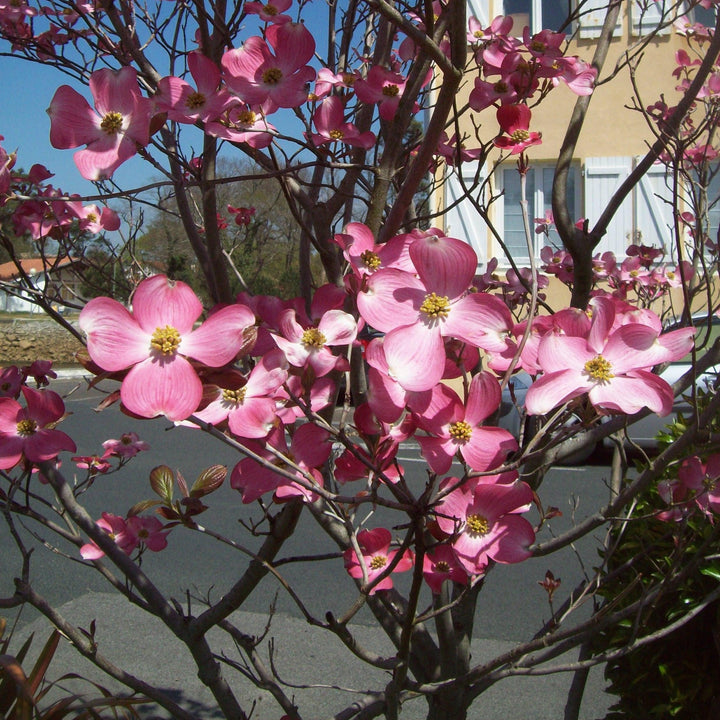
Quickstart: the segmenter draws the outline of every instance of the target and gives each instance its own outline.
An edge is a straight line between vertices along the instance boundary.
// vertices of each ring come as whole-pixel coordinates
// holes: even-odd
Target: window
[[[692,22],[699,23],[710,27],[714,27],[716,22],[716,12],[714,7],[706,9],[699,5],[698,5],[691,10],[690,14]]]
[[[572,2],[568,0],[503,0],[503,14],[512,16],[514,20],[514,33],[520,35],[525,25],[530,28],[531,33],[536,33],[544,29],[558,31],[562,28],[564,32],[569,32],[569,28],[565,24],[572,11]]]
[[[520,176],[516,168],[509,167],[501,170],[500,174],[503,185],[502,209],[503,225],[499,230],[508,252],[516,262],[521,264],[528,261],[528,250],[520,203],[521,197]],[[530,228],[535,254],[538,258],[540,250],[548,241],[545,235],[535,233],[535,218],[541,218],[552,208],[552,185],[554,174],[554,165],[537,163],[527,173],[526,190]],[[569,174],[568,191],[569,211],[574,220],[579,217],[579,172],[577,167],[573,167]],[[560,246],[560,238],[554,229],[550,231],[550,242]]]

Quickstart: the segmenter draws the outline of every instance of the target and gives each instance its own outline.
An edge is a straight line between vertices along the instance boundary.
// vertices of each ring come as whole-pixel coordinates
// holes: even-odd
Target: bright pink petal
[[[190,363],[181,356],[175,355],[170,360],[151,358],[133,367],[124,380],[121,387],[121,399],[126,408],[137,415],[149,418],[164,414],[170,421],[178,421],[186,419],[196,410],[202,398],[202,384]]]
[[[474,426],[478,425],[496,411],[500,404],[502,394],[499,383],[496,377],[487,372],[483,372],[474,376],[470,384],[466,406],[465,421]]]
[[[183,338],[180,348],[181,352],[200,361],[211,367],[219,367],[233,361],[244,344],[244,332],[255,323],[255,317],[251,310],[243,305],[232,305],[223,308],[209,316],[207,320],[191,333]]]
[[[105,370],[113,372],[124,369],[149,357],[151,334],[142,330],[130,313],[118,302],[109,298],[100,297],[91,300],[80,313],[79,326],[87,336],[87,346],[91,359]]]
[[[557,406],[588,391],[592,386],[588,379],[575,369],[569,369],[544,375],[533,383],[526,395],[525,406],[529,415],[544,415]]]
[[[490,426],[488,427],[472,428],[472,435],[469,441],[459,444],[459,449],[462,456],[471,468],[476,471],[484,471],[498,467],[504,462],[508,455],[518,449],[517,442],[509,431],[496,427]]]
[[[67,85],[63,85],[56,90],[48,110],[51,121],[50,140],[53,147],[59,149],[69,149],[88,144],[105,135],[100,126],[101,120],[82,95]]]
[[[416,324],[419,319],[419,309],[428,291],[416,277],[404,271],[393,269],[384,269],[372,274],[368,278],[366,288],[357,297],[358,308],[363,318],[374,328],[382,332],[388,332],[400,326]]]
[[[240,437],[253,438],[261,438],[266,437],[274,425],[277,417],[275,401],[269,398],[246,398],[241,405],[231,411],[228,417],[228,422],[231,432]]]
[[[409,248],[410,256],[425,287],[439,295],[454,299],[466,292],[477,269],[477,256],[469,244],[458,239],[428,234],[415,240]]]
[[[435,386],[442,377],[445,364],[445,353],[443,340],[437,328],[428,326],[421,322],[413,326],[401,327],[388,333],[383,342],[390,375],[396,379],[405,390],[416,391],[427,390]]]
[[[163,275],[156,275],[142,281],[137,287],[132,298],[133,316],[144,331],[151,334],[158,328],[164,328],[167,324],[183,335],[189,334],[203,310],[202,305],[192,289],[183,282],[171,280]],[[187,351],[184,346],[182,352]]]
[[[609,410],[633,414],[646,407],[661,416],[669,415],[673,405],[673,396],[671,388],[666,381],[649,371],[637,370],[625,377],[616,377],[607,383],[595,385],[589,392],[589,398],[593,405]]]

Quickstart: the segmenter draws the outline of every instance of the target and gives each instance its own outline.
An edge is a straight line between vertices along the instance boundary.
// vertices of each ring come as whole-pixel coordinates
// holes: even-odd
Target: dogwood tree
[[[720,347],[694,328],[692,314],[702,307],[708,328],[717,299],[718,237],[711,237],[720,43],[717,28],[693,22],[684,12],[713,9],[716,3],[634,3],[638,27],[651,27],[612,68],[605,63],[625,2],[568,3],[569,15],[554,31],[515,27],[511,16],[475,17],[464,2],[226,3],[220,0],[35,4],[24,1],[0,4],[3,53],[58,69],[58,87],[48,101],[51,146],[72,152],[79,175],[97,185],[87,198],[53,186],[45,166],[17,174],[23,153],[0,149],[1,244],[22,270],[14,237],[31,237],[40,257],[74,254],[79,234],[119,233],[113,248],[125,261],[124,281],[135,285],[130,307],[109,296],[68,301],[80,314],[76,327],[60,316],[40,290],[33,297],[87,344],[78,361],[115,391],[103,401],[104,411],[192,426],[207,437],[208,459],[219,442],[238,451],[234,467],[209,466],[191,487],[159,460],[148,481],[155,498],[90,516],[82,494],[102,495],[101,476],[130,462],[143,443],[130,433],[94,455],[57,429],[64,403],[53,390],[27,387],[47,385],[50,367],[5,368],[0,377],[0,500],[17,568],[14,588],[3,578],[2,607],[28,603],[39,609],[98,667],[180,719],[194,713],[150,678],[136,678],[109,662],[88,635],[53,610],[32,584],[29,539],[17,528],[27,521],[72,547],[117,591],[165,625],[183,643],[224,718],[247,718],[253,713],[234,681],[248,677],[286,718],[315,717],[312,708],[301,707],[260,646],[232,617],[270,573],[307,618],[367,665],[386,671],[386,681],[339,704],[333,718],[399,717],[411,698],[426,702],[428,719],[465,718],[489,686],[533,673],[575,672],[565,717],[578,717],[584,676],[592,665],[615,660],[678,629],[720,597],[718,586],[704,592],[653,632],[643,633],[644,609],[681,586],[690,572],[715,572],[712,538],[684,558],[693,517],[712,525],[717,506],[718,393],[697,393],[694,378],[718,362]],[[572,217],[571,167],[595,89],[627,72],[635,82],[644,50],[674,25],[688,40],[676,59],[677,97],[645,97],[636,81],[633,101],[648,126],[647,150],[598,217]],[[492,660],[476,661],[471,652],[472,630],[485,577],[532,557],[548,556],[603,527],[609,530],[601,564],[567,593],[550,572],[542,582],[553,617],[524,643]],[[694,409],[674,443],[627,479],[622,440],[618,439],[607,503],[558,535],[545,534],[556,511],[543,503],[543,478],[554,463],[613,435],[650,412],[669,416],[675,396],[690,389]],[[230,223],[246,228],[256,210],[217,199],[237,185],[274,180],[299,230],[298,268],[303,293],[293,301],[236,291]],[[244,562],[220,580],[220,599],[181,603],[163,594],[141,561],[145,552],[167,552],[176,533],[202,533],[236,549]],[[358,599],[342,612],[313,616],[276,563],[301,514],[310,515],[327,538],[327,552],[295,562],[335,562],[338,583],[356,583]],[[657,162],[667,168],[674,243],[661,249],[633,242],[625,259],[597,249],[623,202]],[[676,539],[673,568],[629,601],[611,595],[613,558],[626,525],[657,521]],[[150,267],[133,251],[140,209],[174,215],[194,256],[198,290]],[[553,171],[552,208],[539,220],[528,214],[528,178],[543,137],[537,114],[560,93],[577,98]],[[518,265],[493,211],[502,194],[495,179],[509,170],[517,174],[529,269]],[[226,478],[239,503],[257,505],[256,521],[226,538],[196,522]],[[445,222],[460,202],[489,230],[509,267],[505,279]],[[365,647],[351,620],[365,604],[396,649],[386,658]],[[411,481],[397,455],[413,441],[428,469],[423,482]],[[114,182],[120,167],[145,162],[153,179],[123,188]],[[657,373],[664,365],[692,354],[692,369],[672,386]],[[619,647],[597,645],[599,633],[631,624],[637,630]],[[521,431],[514,433],[496,424],[502,398],[516,406]],[[570,287],[570,307],[554,306],[544,292],[549,277]],[[588,58],[569,52],[571,37],[587,25],[594,29]],[[219,659],[211,630],[234,639],[238,657]],[[638,517],[638,501],[647,492],[662,500],[662,510]],[[535,265],[534,237],[546,234],[542,273]],[[671,298],[678,326],[668,331],[660,315]],[[239,156],[243,173],[229,177],[218,169]],[[373,524],[376,506],[395,517],[390,527]],[[590,615],[575,612],[586,598],[594,599]],[[453,177],[461,197],[443,191]]]

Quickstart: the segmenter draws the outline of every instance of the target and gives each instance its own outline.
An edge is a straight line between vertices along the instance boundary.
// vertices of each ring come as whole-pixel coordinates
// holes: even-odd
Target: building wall
[[[615,190],[646,151],[654,136],[642,114],[632,109],[634,93],[630,69],[627,65],[618,69],[616,76],[595,88],[577,148],[574,169],[576,218],[587,217],[592,225]],[[629,0],[624,6],[601,77],[606,78],[640,42],[646,42],[634,75],[642,106],[651,105],[663,95],[670,106],[680,98],[672,72],[676,68],[675,51],[685,46],[685,39],[670,28],[648,41],[647,30],[634,26],[632,12],[635,4]],[[672,250],[672,209],[662,200],[671,197],[662,166],[655,166],[619,211],[597,251],[611,250],[621,256],[630,242],[660,245]],[[535,169],[536,194],[532,217],[541,217],[549,206],[549,194],[542,192],[543,173],[552,172],[577,96],[561,84],[533,112],[531,130],[542,131],[543,143],[528,149],[527,155]],[[449,234],[467,239],[478,253],[481,270],[492,256],[498,256],[503,264],[502,250],[469,201],[465,200],[447,213],[445,229]],[[576,55],[589,62],[594,54],[596,39],[586,36],[598,33],[589,22],[585,27],[576,28],[567,55]],[[493,107],[472,118],[470,112],[462,118],[461,130],[473,136],[473,123],[480,125],[483,141],[498,130]],[[502,13],[503,2],[491,0],[470,0],[469,12],[479,17],[483,23]],[[505,198],[501,197],[490,207],[490,217],[501,238],[507,238]],[[463,195],[456,171],[451,171],[443,193],[446,208]],[[496,170],[492,175],[490,188],[495,196],[505,190],[504,180],[517,182],[513,175]],[[461,172],[467,184],[471,184],[478,169],[473,163],[463,165]],[[474,84],[470,76],[459,94],[459,106],[464,105]],[[514,174],[514,156],[502,166]],[[482,177],[487,175],[492,162],[479,172]],[[602,10],[595,19],[599,22],[604,14]]]

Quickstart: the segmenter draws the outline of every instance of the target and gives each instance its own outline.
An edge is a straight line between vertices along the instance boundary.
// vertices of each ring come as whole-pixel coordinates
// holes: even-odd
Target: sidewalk
[[[211,694],[201,683],[185,649],[158,621],[113,594],[90,593],[58,609],[69,620],[88,630],[92,620],[96,620],[96,638],[99,653],[132,674],[168,691],[172,698],[195,713],[199,720],[219,719]],[[268,636],[258,649],[267,662],[269,638],[276,637],[274,663],[281,678],[292,686],[284,688],[287,695],[294,698],[304,719],[313,720],[329,718],[352,703],[353,692],[383,687],[388,677],[381,671],[370,668],[349,653],[337,638],[296,618],[280,613],[273,618]],[[562,718],[565,699],[571,680],[567,673],[534,677],[512,678],[498,683],[479,698],[469,713],[470,720],[558,720]],[[229,667],[222,671],[238,692],[245,711],[249,713],[255,703],[252,720],[278,720],[282,715],[280,708],[268,695],[263,696],[249,681]],[[49,679],[73,671],[115,691],[121,688],[73,651],[68,642],[62,642],[48,674]],[[590,675],[581,714],[581,720],[600,720],[614,699],[605,693],[601,668],[594,668]],[[376,653],[391,655],[394,651],[387,637],[374,626],[356,626],[356,633],[365,647]],[[513,643],[488,639],[474,639],[473,663],[489,659],[512,647]],[[244,633],[261,636],[267,625],[267,616],[259,613],[237,612],[231,617]],[[45,621],[41,619],[22,627],[18,641],[34,631],[37,650],[49,634]],[[233,659],[239,659],[231,640],[216,631],[210,636],[215,651]],[[405,704],[401,717],[408,720],[420,720],[425,717],[426,704],[421,698]],[[165,720],[170,717],[165,711],[157,711],[148,706],[142,713],[146,720]],[[63,684],[87,692],[93,689],[73,682]]]

